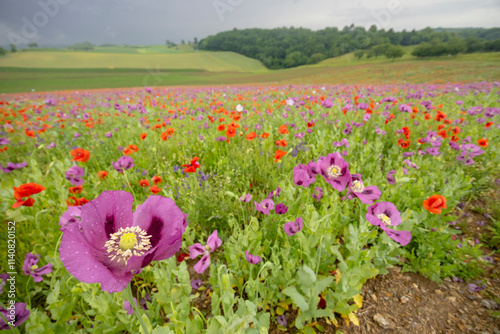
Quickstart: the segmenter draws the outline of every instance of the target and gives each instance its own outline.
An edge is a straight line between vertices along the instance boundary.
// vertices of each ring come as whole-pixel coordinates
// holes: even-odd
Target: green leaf
[[[282,293],[288,296],[293,300],[294,304],[298,306],[302,311],[307,311],[309,310],[309,306],[304,297],[299,293],[295,287],[296,286],[290,286],[282,291]]]

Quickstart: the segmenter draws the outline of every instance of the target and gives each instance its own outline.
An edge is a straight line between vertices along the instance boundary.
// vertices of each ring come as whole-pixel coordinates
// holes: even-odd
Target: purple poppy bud
[[[240,201],[249,203],[251,201],[252,197],[252,195],[251,194],[247,194],[245,195],[244,193],[244,195],[240,197]]]
[[[323,196],[323,192],[322,188],[318,187],[315,187],[314,193],[311,196],[319,202]]]
[[[285,315],[283,313],[282,315],[278,315],[276,319],[276,320],[278,324],[279,325],[285,327],[287,327],[287,320]]]
[[[3,289],[5,286],[8,278],[9,280],[10,276],[10,275],[6,273],[2,273],[4,274],[0,274],[0,296],[3,292]]]
[[[125,300],[123,303],[123,307],[125,311],[126,311],[128,315],[134,314],[134,311],[132,306],[129,301],[130,300]],[[135,297],[133,298],[137,306],[137,301]]]

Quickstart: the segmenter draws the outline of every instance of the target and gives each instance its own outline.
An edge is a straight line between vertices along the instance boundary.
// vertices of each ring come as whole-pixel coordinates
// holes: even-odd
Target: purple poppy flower
[[[482,258],[482,259],[490,263],[491,264],[493,264],[495,261],[493,257],[489,256],[485,256],[483,257]],[[1,295],[1,291],[0,293]]]
[[[347,139],[345,138],[344,138],[339,142],[333,142],[333,144],[332,145],[336,147],[341,147],[345,145],[347,149],[348,147],[349,149],[349,143]]]
[[[112,164],[115,169],[116,170],[121,173],[123,173],[124,170],[127,170],[133,167],[134,166],[134,162],[132,158],[129,156],[123,156],[119,158],[117,162],[112,162]]]
[[[244,195],[240,197],[240,201],[244,202],[248,202],[247,203],[251,201],[252,197],[252,195],[251,194],[247,194],[245,195],[244,193]]]
[[[3,137],[1,138],[0,139],[0,145],[6,145],[10,143],[10,140],[7,138]]]
[[[338,152],[337,152],[326,155],[326,157],[320,157],[318,162],[321,172],[326,182],[330,184],[333,188],[339,191],[344,191],[347,185],[350,180],[350,174],[348,169],[349,163],[344,160]]]
[[[283,313],[282,315],[278,315],[276,319],[276,320],[278,324],[279,325],[285,327],[287,327],[287,320],[285,315]]]
[[[165,197],[153,195],[137,207],[136,211],[132,212],[133,197],[130,193],[123,191],[106,191],[101,193],[99,197],[82,206],[80,215],[81,223],[70,223],[65,226],[59,251],[61,260],[68,271],[79,280],[86,283],[101,283],[101,289],[110,293],[122,291],[131,280],[135,273],[153,261],[160,261],[174,256],[180,249],[182,242],[182,236],[187,225],[186,215],[178,208],[173,200]]]
[[[393,175],[397,172],[394,170],[392,170],[388,172],[387,176],[387,180],[390,185],[394,184],[395,183],[395,179]]]
[[[330,99],[326,99],[322,102],[322,106],[325,108],[329,108],[333,107],[333,101],[330,100]]]
[[[17,163],[8,162],[6,167],[3,167],[0,163],[0,170],[1,168],[4,173],[9,173],[13,171],[27,166],[27,162]]]
[[[226,141],[227,138],[223,136],[219,136],[221,137],[216,138],[216,141],[223,142],[221,141]]]
[[[278,186],[276,190],[269,193],[268,198],[271,198],[279,196],[281,193],[281,188]]]
[[[105,133],[105,135],[107,138],[111,138],[113,134],[111,133],[113,132],[109,132]]]
[[[278,214],[286,214],[286,211],[287,213],[289,207],[282,203],[280,203],[275,206],[275,213]]]
[[[469,283],[468,286],[469,290],[473,292],[477,292],[481,291],[486,287],[482,285],[478,285],[474,283]]]
[[[386,135],[387,132],[382,130],[376,126],[376,128],[375,132],[379,135]]]
[[[73,166],[69,168],[69,169],[65,174],[67,179],[72,185],[77,186],[83,185],[85,181],[81,178],[84,176],[85,172],[83,168],[78,166]]]
[[[30,315],[30,311],[26,309],[26,303],[16,303],[14,304],[10,304],[7,309],[0,308],[0,313],[3,315],[0,318],[0,330],[8,330],[12,327],[18,327],[28,319]],[[4,317],[8,322],[7,324],[4,319]]]
[[[323,192],[322,188],[318,187],[315,187],[314,193],[311,196],[319,202],[323,196]]]
[[[265,199],[259,203],[255,201],[254,200],[255,208],[256,210],[266,215],[269,215],[270,211],[274,209],[274,203],[272,199]]]
[[[134,311],[132,306],[129,301],[130,300],[125,300],[123,304],[123,307],[125,311],[126,311],[128,315],[134,314]],[[135,304],[137,305],[137,301],[135,297],[133,299]]]
[[[438,156],[440,154],[439,149],[438,147],[430,147],[425,150],[426,153],[434,156]]]
[[[10,277],[10,275],[6,273],[2,273],[4,274],[0,274],[0,296],[3,292],[3,289],[6,284],[6,282]]]
[[[190,284],[192,288],[192,289],[197,290],[203,285],[203,281],[199,279],[195,279],[190,282]]]
[[[302,139],[305,135],[305,133],[301,132],[303,133],[298,133],[294,135],[296,138]]]
[[[79,133],[74,133],[74,137],[75,139],[80,137],[82,135]]]
[[[365,187],[362,181],[361,174],[351,174],[351,179],[349,183],[349,193],[346,197],[349,199],[354,199],[355,197],[359,198],[361,202],[365,204],[372,205],[374,200],[378,200],[381,196],[381,192],[377,186],[371,186]]]
[[[218,235],[217,229],[207,238],[207,244],[205,247],[198,243],[189,246],[190,255],[190,259],[193,259],[202,254],[201,260],[193,267],[197,273],[201,274],[209,267],[210,263],[210,254],[221,245],[222,242]]]
[[[303,219],[300,217],[299,217],[293,222],[289,222],[284,225],[284,229],[286,234],[290,236],[292,236],[303,229]]]
[[[73,207],[68,207],[67,211],[61,216],[59,222],[59,226],[61,226],[61,230],[63,230],[65,226],[71,223],[78,223],[80,222],[81,210],[81,206],[75,206]]]
[[[25,275],[29,275],[33,277],[35,282],[39,282],[43,281],[43,277],[40,275],[45,275],[52,272],[52,264],[48,264],[40,268],[38,268],[37,264],[39,260],[37,256],[31,253],[27,253],[25,259],[22,269],[23,269]]]
[[[402,223],[401,217],[399,212],[394,204],[389,202],[379,202],[369,207],[366,215],[366,219],[373,225],[380,227],[390,238],[399,243],[403,246],[407,245],[411,239],[411,233],[408,231],[396,231],[389,228],[388,226],[396,226]]]
[[[251,254],[247,251],[245,251],[246,260],[251,264],[257,264],[261,262],[261,257],[254,255]]]

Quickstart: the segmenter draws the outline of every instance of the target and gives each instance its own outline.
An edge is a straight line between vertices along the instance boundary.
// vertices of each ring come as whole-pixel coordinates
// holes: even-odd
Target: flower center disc
[[[105,244],[108,255],[112,261],[116,259],[119,263],[124,261],[125,265],[132,256],[140,256],[147,252],[151,247],[150,240],[151,236],[146,234],[146,232],[137,226],[132,227],[122,228],[119,231],[110,235],[110,239]]]
[[[352,188],[353,192],[359,193],[363,192],[364,188],[364,187],[363,183],[357,180],[356,179],[353,183]]]
[[[378,217],[378,219],[382,221],[385,225],[389,226],[391,225],[391,221],[389,217],[387,215],[383,214],[380,214],[376,217]]]
[[[335,178],[341,175],[341,171],[340,167],[336,165],[331,165],[327,170],[326,174],[331,178]]]

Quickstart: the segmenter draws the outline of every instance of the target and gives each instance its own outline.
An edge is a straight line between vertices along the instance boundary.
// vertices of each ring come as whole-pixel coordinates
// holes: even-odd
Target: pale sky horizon
[[[164,44],[167,39],[178,43],[182,40],[191,41],[196,37],[200,40],[207,36],[233,29],[257,28],[300,27],[318,30],[327,27],[337,27],[341,29],[352,24],[368,28],[373,24],[387,30],[391,28],[397,31],[430,28],[462,28],[466,27],[485,28],[499,27],[500,0],[479,0],[475,1],[455,0],[421,0],[417,2],[406,0],[356,0],[352,1],[338,0],[196,0],[36,0],[30,1],[0,0],[0,45],[16,44],[20,45],[35,42],[42,46],[61,46],[88,41],[96,45],[106,44],[152,45]]]

